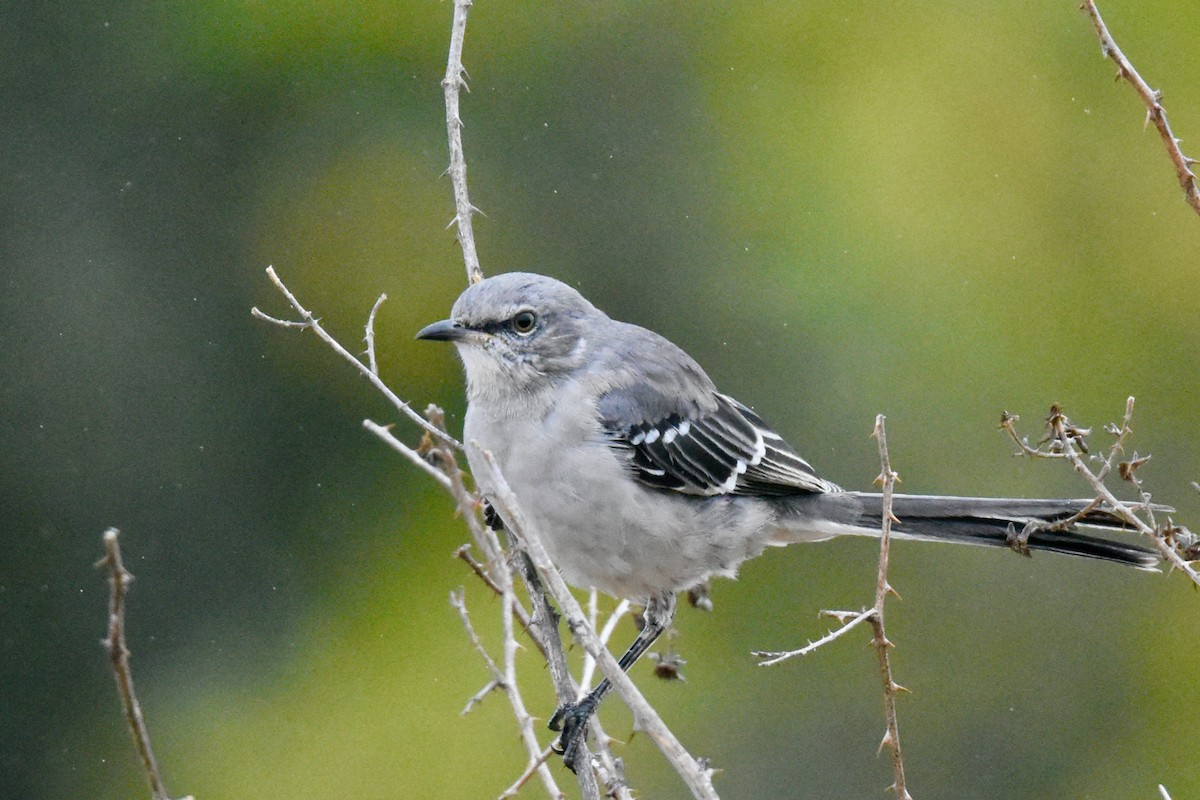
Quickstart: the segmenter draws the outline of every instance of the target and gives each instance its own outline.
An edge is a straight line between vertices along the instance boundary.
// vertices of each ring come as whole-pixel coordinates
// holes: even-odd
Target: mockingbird
[[[572,288],[554,279],[530,273],[507,273],[471,285],[455,302],[450,318],[424,327],[416,338],[454,342],[465,367],[468,402],[463,439],[491,452],[566,581],[645,603],[645,625],[619,664],[627,670],[672,622],[676,594],[715,576],[732,576],[741,562],[759,555],[767,546],[824,540],[841,535],[880,535],[882,495],[844,490],[823,478],[750,408],[718,390],[700,366],[681,349],[653,331],[611,319]],[[1151,550],[1075,532],[1075,523],[1098,528],[1121,528],[1121,520],[1091,501],[897,495],[893,500],[895,538],[957,542],[1059,552],[1152,569],[1158,560]],[[588,718],[609,689],[606,679],[580,702],[558,708],[549,726],[562,732],[557,746],[572,770]],[[468,448],[469,461],[484,498],[492,492],[487,469]]]

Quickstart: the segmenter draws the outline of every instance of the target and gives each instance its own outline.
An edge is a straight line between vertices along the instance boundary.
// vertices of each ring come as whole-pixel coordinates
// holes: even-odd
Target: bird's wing
[[[838,486],[825,480],[752,410],[731,397],[713,391],[709,403],[678,404],[679,410],[664,414],[663,407],[671,401],[656,391],[648,402],[638,403],[637,394],[625,389],[603,394],[597,407],[611,446],[628,459],[635,478],[652,487],[705,496],[725,494],[770,495],[840,491]],[[639,409],[657,409],[658,413],[640,414]]]

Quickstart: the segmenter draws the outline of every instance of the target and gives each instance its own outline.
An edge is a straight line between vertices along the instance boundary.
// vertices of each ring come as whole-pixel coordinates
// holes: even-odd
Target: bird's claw
[[[587,723],[594,710],[594,704],[585,698],[582,702],[571,704],[563,704],[558,707],[548,723],[549,730],[561,732],[557,742],[552,746],[556,753],[562,755],[565,766],[573,772],[577,770],[577,761],[580,748],[586,737]]]

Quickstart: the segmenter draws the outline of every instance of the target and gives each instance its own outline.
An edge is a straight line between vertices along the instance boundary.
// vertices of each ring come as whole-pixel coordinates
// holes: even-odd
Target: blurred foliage
[[[135,584],[129,621],[134,664],[169,787],[201,797],[490,797],[508,785],[525,763],[506,703],[496,696],[465,718],[456,714],[487,678],[446,599],[462,583],[479,628],[494,638],[497,605],[450,555],[465,535],[442,496],[359,427],[363,417],[392,421],[389,408],[311,337],[252,321],[249,307],[285,313],[261,271],[269,263],[348,346],[380,292],[379,348],[384,375],[414,403],[441,402],[460,426],[462,381],[450,351],[411,340],[417,327],[443,315],[465,280],[452,232],[440,89],[451,10],[449,2],[15,2],[0,7],[3,128],[0,453],[2,669],[0,686],[0,783],[7,798],[145,796],[100,648],[107,587],[92,567],[105,526],[121,526]],[[1082,494],[1087,490],[1057,466],[1014,461],[994,425],[1002,409],[1024,414],[1031,434],[1051,401],[1098,428],[1138,396],[1135,447],[1155,455],[1143,474],[1158,496],[1195,524],[1200,451],[1195,398],[1200,345],[1200,228],[1131,89],[1114,83],[1086,19],[1070,4],[476,3],[467,34],[466,147],[485,269],[535,269],[573,282],[610,314],[658,329],[693,353],[721,385],[755,406],[836,482],[865,488],[878,469],[868,434],[876,412],[888,413],[892,456],[908,492]],[[1200,793],[1192,759],[1197,596],[1180,581],[1091,564],[913,544],[894,551],[896,674],[914,693],[899,708],[916,796],[1150,798],[1161,781],[1179,798]],[[747,651],[796,643],[823,631],[816,609],[859,606],[869,595],[875,547],[862,540],[772,552],[714,588],[716,613],[682,612],[678,625],[687,682],[663,685],[639,664],[637,679],[687,745],[723,768],[717,787],[729,797],[874,797],[891,778],[874,753],[882,728],[875,667],[867,650],[843,642],[800,663],[760,671]],[[1191,155],[1200,137],[1195,3],[1103,3],[1112,32],[1164,101]],[[644,797],[684,796],[646,737],[619,748]],[[535,657],[524,652],[529,707],[547,715],[554,703]],[[629,715],[615,701],[604,711],[613,735],[630,737]]]

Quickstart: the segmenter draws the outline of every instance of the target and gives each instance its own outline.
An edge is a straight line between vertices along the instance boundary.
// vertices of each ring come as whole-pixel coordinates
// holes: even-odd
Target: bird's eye
[[[518,334],[525,335],[532,333],[536,326],[537,322],[537,317],[533,311],[525,310],[516,314],[512,319],[512,327]]]

